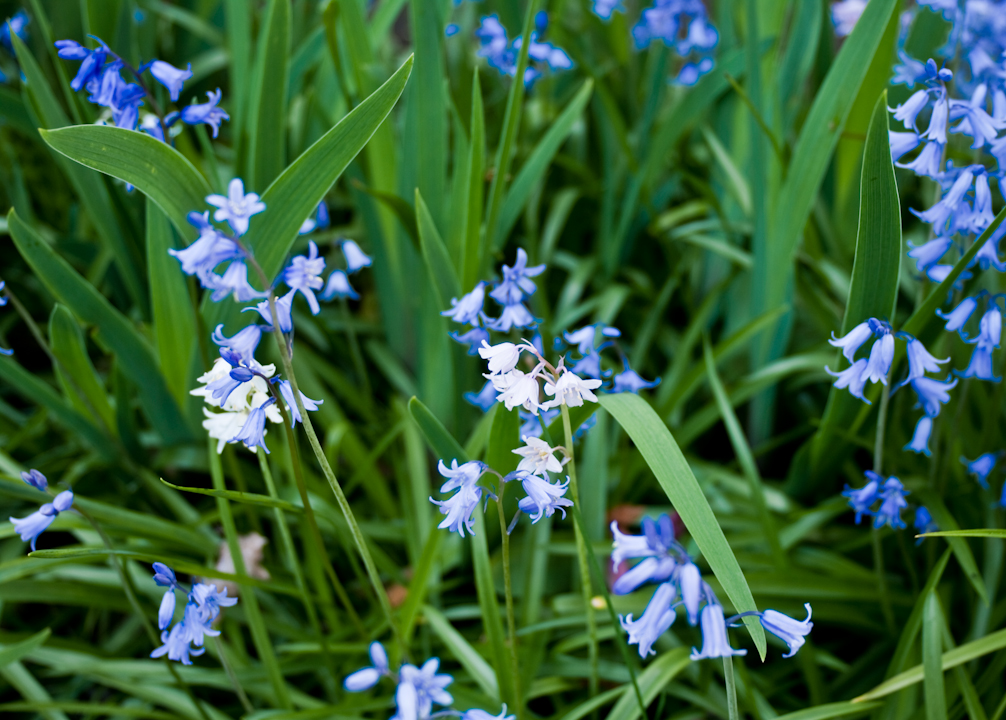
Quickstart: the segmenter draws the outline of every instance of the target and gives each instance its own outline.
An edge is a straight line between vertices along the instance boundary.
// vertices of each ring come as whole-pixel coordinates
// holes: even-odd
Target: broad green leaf
[[[630,437],[672,503],[695,542],[738,613],[756,611],[757,607],[742,571],[692,471],[667,427],[647,402],[632,393],[599,396],[600,405],[610,413]],[[767,650],[764,631],[759,624],[745,624],[762,658]]]
[[[882,707],[882,703],[872,702],[859,703],[847,702],[830,703],[778,716],[775,720],[831,720],[835,718],[843,718],[866,714]]]
[[[452,460],[456,459],[459,464],[469,461],[469,459],[462,446],[424,404],[415,397],[411,397],[408,405],[409,413],[418,426],[431,449],[437,457],[449,465]]]
[[[931,591],[925,601],[923,614],[922,643],[925,706],[927,720],[942,720],[947,717],[947,708],[942,665],[942,638],[943,618],[938,597],[935,592]]]
[[[146,237],[148,278],[156,349],[161,371],[177,402],[184,408],[190,388],[190,371],[196,335],[194,311],[186,280],[176,259],[167,253],[171,249],[175,249],[171,227],[163,212],[148,198],[146,204]]]
[[[448,301],[452,298],[460,298],[462,293],[456,270],[432,216],[417,187],[415,194],[415,202],[417,225],[421,251],[439,307],[448,307]]]
[[[4,646],[0,647],[0,667],[4,667],[19,660],[26,655],[45,643],[51,635],[51,629],[47,628],[22,641]]]
[[[463,293],[467,292],[477,284],[482,266],[482,249],[481,230],[485,188],[484,184],[485,142],[485,121],[479,72],[476,67],[472,81],[472,90],[469,146],[469,154],[467,160],[467,181],[468,185],[467,202],[463,211],[466,213],[466,229],[462,244],[458,265]]]
[[[521,445],[520,436],[520,429],[521,423],[517,409],[507,411],[505,407],[500,404],[495,413],[487,445],[485,462],[489,467],[503,475],[515,470],[519,461],[519,456],[512,451]]]
[[[593,81],[588,79],[551,125],[524,163],[507,192],[499,217],[498,224],[493,236],[498,250],[502,245],[517,221],[534,187],[544,176],[555,155],[566,140],[590,99],[593,89]]]
[[[850,289],[841,331],[842,336],[869,318],[894,318],[902,251],[900,204],[888,137],[887,95],[885,90],[877,101],[867,135],[863,161],[858,235]],[[835,459],[849,446],[835,437],[834,429],[848,428],[863,402],[845,390],[832,387],[820,427],[814,438],[811,453],[812,468],[836,467]],[[837,353],[833,370],[837,371],[849,364]],[[819,477],[818,473],[812,471],[807,477]]]
[[[982,537],[991,538],[1006,538],[1006,530],[1002,529],[969,529],[965,530],[939,531],[916,535],[917,538],[946,537],[974,537],[978,538]]]
[[[688,648],[678,647],[657,657],[638,677],[639,689],[647,706],[654,700],[661,691],[691,663]],[[626,685],[624,692],[606,717],[606,720],[636,720],[642,714],[634,691],[631,685]]]
[[[1006,628],[976,640],[952,649],[942,654],[941,663],[943,671],[962,665],[980,657],[1006,648]],[[887,696],[904,688],[923,681],[925,677],[924,667],[920,664],[905,671],[882,683],[870,691],[856,698],[852,702],[857,703],[875,700]]]
[[[205,206],[205,197],[212,192],[206,180],[186,158],[173,148],[144,133],[109,126],[87,125],[66,127],[54,130],[39,130],[43,140],[59,153],[83,165],[120,179],[134,186],[152,200],[172,222],[182,237],[193,238],[196,230],[185,220],[190,211],[202,211]]]
[[[21,255],[54,296],[64,303],[81,319],[97,327],[104,341],[119,359],[123,372],[138,388],[146,414],[166,444],[176,444],[190,439],[191,435],[178,407],[158,369],[157,360],[149,344],[123,315],[118,311],[89,283],[82,277],[11,210],[7,217],[10,232]]]
[[[423,608],[423,615],[427,623],[433,631],[447,647],[450,652],[468,673],[483,692],[493,700],[500,700],[499,687],[494,672],[487,662],[479,654],[450,623],[448,619],[438,610],[426,604]]]
[[[107,393],[87,353],[84,338],[77,321],[65,306],[56,303],[50,316],[49,325],[50,346],[53,354],[58,360],[57,373],[70,400],[81,413],[91,417],[110,434],[115,426],[113,410],[109,402]]]
[[[237,491],[202,488],[176,485],[166,481],[162,478],[161,483],[176,490],[231,500],[236,502],[259,506],[274,508],[296,513],[303,513],[303,508],[290,502],[271,497],[267,495]]]
[[[444,35],[441,13],[427,0],[411,0],[410,13],[413,47],[415,54],[415,77],[409,99],[411,110],[408,117],[412,136],[417,189],[422,193],[429,207],[429,213],[435,224],[446,228],[446,172],[448,155],[448,100],[445,90],[446,84],[442,43]]]
[[[269,0],[262,23],[258,42],[248,115],[249,119],[248,132],[249,141],[246,184],[249,190],[258,190],[271,184],[284,168],[285,127],[291,16],[290,0]]]

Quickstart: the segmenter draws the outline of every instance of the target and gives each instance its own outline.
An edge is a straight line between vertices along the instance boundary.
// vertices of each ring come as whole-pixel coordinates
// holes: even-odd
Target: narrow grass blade
[[[439,307],[444,308],[448,307],[450,298],[459,298],[462,293],[456,270],[442,237],[438,231],[431,214],[417,187],[415,194],[416,216],[422,256],[431,280],[431,284]]]
[[[932,590],[926,598],[923,614],[922,641],[925,711],[927,720],[944,720],[947,716],[947,708],[942,665],[942,633],[943,619],[938,597]]]
[[[413,631],[419,610],[422,606],[429,588],[428,587],[437,560],[442,538],[446,535],[448,531],[431,525],[418,563],[414,569],[408,592],[399,614],[403,637],[409,642]]]
[[[81,413],[92,417],[94,422],[110,434],[115,426],[115,414],[109,402],[107,393],[87,353],[84,338],[77,321],[66,307],[57,302],[50,316],[49,326],[50,348],[59,361],[56,370],[68,397]]]
[[[466,228],[459,263],[459,272],[463,292],[470,290],[478,281],[483,261],[481,235],[483,207],[484,203],[485,123],[479,72],[477,68],[473,74],[472,87],[469,150],[467,169],[468,189],[466,211]]]
[[[295,513],[303,513],[303,508],[290,502],[271,497],[267,495],[237,491],[201,488],[176,485],[166,481],[162,477],[161,482],[165,485],[176,490],[230,500],[235,502],[264,507],[275,508]]]
[[[1002,529],[969,529],[967,530],[939,531],[922,534],[915,537],[919,538],[946,537],[1006,538],[1006,530]]]
[[[475,529],[470,535],[475,582],[484,631],[488,639],[492,662],[495,669],[498,686],[497,696],[512,707],[517,707],[518,699],[514,697],[514,688],[509,669],[510,663],[506,646],[502,614],[499,607],[487,542],[486,533],[487,522],[483,513],[475,511]]]
[[[247,187],[254,190],[268,187],[284,168],[284,161],[286,109],[291,16],[290,0],[269,0],[262,22],[256,53],[256,59],[249,108],[248,156],[246,179]]]
[[[434,454],[448,464],[455,458],[459,464],[468,461],[468,457],[460,443],[456,440],[430,410],[416,397],[412,397],[408,405],[409,413],[418,426]]]
[[[412,127],[414,138],[415,169],[418,188],[428,203],[431,217],[441,228],[446,226],[446,209],[445,196],[448,149],[448,121],[449,113],[445,112],[448,100],[445,94],[446,82],[441,44],[444,37],[443,22],[440,11],[445,5],[422,0],[411,0],[410,16],[415,57],[415,76],[413,93],[410,98]]]
[[[648,706],[669,683],[691,664],[688,648],[678,647],[659,656],[640,673],[637,680],[644,702]],[[642,715],[633,687],[627,685],[622,695],[606,717],[606,720],[636,720]]]
[[[498,701],[500,697],[500,690],[494,672],[487,662],[479,654],[450,623],[448,619],[439,611],[428,605],[423,607],[423,615],[427,623],[449,650],[454,657],[468,673],[483,692],[492,699]]]
[[[947,541],[965,575],[979,597],[985,605],[989,604],[988,592],[970,547],[966,540],[961,537],[948,536]],[[919,496],[926,504],[938,526],[949,531],[957,530],[959,525],[940,496],[928,488],[918,491]]]
[[[846,718],[860,715],[864,715],[882,707],[882,703],[872,702],[859,703],[845,702],[830,703],[778,716],[775,720],[831,720],[835,718]]]
[[[0,668],[5,667],[19,660],[26,655],[42,645],[47,641],[51,634],[50,628],[47,628],[20,642],[0,647]]]

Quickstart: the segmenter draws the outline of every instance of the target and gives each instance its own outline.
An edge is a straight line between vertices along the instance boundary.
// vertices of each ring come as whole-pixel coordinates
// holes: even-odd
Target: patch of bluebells
[[[658,519],[643,518],[643,535],[631,535],[620,532],[617,521],[611,521],[611,531],[614,539],[611,559],[613,572],[623,571],[623,563],[637,558],[639,562],[619,575],[612,586],[612,591],[618,595],[628,594],[649,583],[659,584],[643,613],[637,620],[630,614],[619,617],[622,628],[628,635],[628,643],[637,645],[640,658],[654,653],[653,644],[675,623],[678,608],[683,608],[688,624],[701,627],[702,649],[692,647],[692,661],[746,654],[747,650],[731,648],[727,627],[738,627],[743,617],[757,617],[764,629],[781,639],[788,647],[786,658],[792,657],[800,648],[813,627],[810,604],[806,603],[807,618],[801,622],[775,610],[752,611],[725,618],[723,608],[713,590],[703,579],[700,571],[682,545],[676,540],[672,519],[665,514]]]
[[[234,606],[239,599],[227,595],[226,586],[221,592],[215,584],[194,583],[188,592],[177,580],[174,571],[163,563],[155,562],[152,567],[154,571],[153,580],[158,586],[166,588],[158,611],[158,627],[161,632],[161,645],[150,653],[151,658],[166,656],[171,660],[187,665],[192,665],[191,656],[200,656],[205,652],[204,641],[206,636],[215,637],[221,633],[212,627],[224,607]],[[168,629],[174,617],[176,606],[176,592],[184,592],[187,601],[180,620]]]
[[[482,17],[480,25],[474,33],[480,42],[478,56],[486,59],[489,65],[505,75],[516,77],[518,56],[523,42],[523,36],[517,36],[512,42],[508,38],[507,31],[500,21],[497,14]],[[548,15],[544,10],[535,15],[535,28],[532,32],[528,52],[529,63],[525,70],[523,80],[526,88],[530,88],[547,72],[557,72],[571,69],[573,64],[567,53],[557,46],[543,39],[548,25]],[[458,32],[458,25],[450,24],[447,30],[448,37]]]
[[[65,490],[55,495],[52,500],[41,505],[37,511],[24,518],[9,517],[9,521],[14,525],[14,529],[23,542],[30,542],[31,550],[35,551],[37,538],[52,524],[58,515],[71,509],[75,494],[70,490]],[[27,472],[22,472],[21,477],[24,482],[42,493],[49,494],[48,481],[42,473],[35,469],[31,469]]]
[[[431,658],[419,667],[408,663],[402,664],[397,671],[391,671],[387,654],[380,642],[373,642],[367,650],[372,664],[351,674],[344,679],[343,686],[349,692],[364,692],[374,687],[385,677],[396,685],[395,697],[396,713],[393,717],[399,720],[426,720],[432,717],[459,717],[463,720],[515,720],[515,715],[506,715],[506,704],[502,706],[501,712],[497,717],[481,709],[475,708],[463,712],[451,709],[454,702],[453,696],[446,689],[455,679],[450,675],[439,672],[439,658]],[[433,714],[434,705],[446,708]]]

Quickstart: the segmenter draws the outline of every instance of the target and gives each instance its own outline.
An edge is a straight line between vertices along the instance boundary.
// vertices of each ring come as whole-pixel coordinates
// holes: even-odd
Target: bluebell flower
[[[918,535],[938,531],[938,525],[932,518],[931,514],[925,506],[919,506],[916,511],[913,523]],[[915,544],[920,544],[924,538],[919,538]]]
[[[451,299],[452,308],[441,312],[442,316],[448,317],[457,323],[477,325],[484,304],[485,292],[485,282],[479,282],[472,291],[465,295],[459,300],[455,298]]]
[[[479,408],[484,412],[488,412],[497,402],[497,392],[492,381],[487,381],[478,393],[468,392],[464,393],[463,398],[469,403]],[[537,427],[537,421],[536,417],[528,413]],[[522,428],[522,434],[531,434],[530,432]],[[541,432],[540,427],[537,432]]]
[[[885,482],[879,496],[882,502],[879,508],[874,514],[874,527],[879,529],[886,524],[893,529],[903,529],[905,524],[901,517],[901,511],[908,506],[905,497],[908,493],[901,482],[896,477],[889,477]]]
[[[109,51],[107,46],[104,42],[99,40],[100,46],[92,51],[72,40],[61,40],[54,43],[60,58],[67,60],[77,60],[82,61],[77,73],[70,84],[73,91],[79,91],[90,81],[100,74]]]
[[[927,372],[939,372],[941,364],[949,363],[950,357],[939,360],[930,354],[921,341],[915,338],[909,338],[907,345],[907,353],[909,364],[909,371],[907,377],[894,388],[897,389],[920,377],[924,377]]]
[[[889,141],[891,149],[892,161],[896,162],[904,155],[917,148],[921,141],[916,132],[905,132],[889,131]]]
[[[873,334],[873,330],[868,320],[856,325],[856,326],[845,335],[840,338],[836,338],[833,332],[831,338],[828,340],[829,344],[835,347],[842,348],[842,353],[850,363],[854,363],[854,357],[859,349]]]
[[[939,413],[941,405],[949,402],[949,391],[955,387],[958,381],[955,377],[952,381],[941,381],[926,377],[911,381],[910,385],[916,393],[918,400],[916,407],[922,407],[925,413],[930,417],[936,417]]]
[[[1006,482],[1004,482],[999,503],[1000,508],[1006,508]]]
[[[838,389],[843,389],[848,388],[851,394],[869,404],[872,404],[863,395],[863,391],[868,377],[865,372],[868,364],[868,360],[864,358],[856,361],[848,368],[840,372],[831,371],[829,367],[825,365],[825,371],[830,375],[837,378],[833,385]]]
[[[564,497],[570,481],[550,483],[545,479],[537,475],[526,472],[520,472],[519,478],[527,496],[519,501],[518,506],[520,510],[531,517],[532,523],[536,523],[543,517],[550,518],[557,509],[565,516],[565,508],[573,505],[572,500]]]
[[[643,558],[640,562],[618,577],[611,588],[616,595],[628,594],[646,582],[663,582],[673,577],[677,568],[677,561],[672,553],[672,549],[682,556],[687,557],[683,549],[675,540],[673,525],[669,516],[664,514],[656,521],[648,517],[643,520],[643,535],[639,536],[627,535],[620,532],[616,521],[611,521],[611,530],[614,538],[613,549],[611,556],[613,571],[627,558]]]
[[[460,31],[460,27],[454,23],[449,23],[445,29],[445,37],[451,37],[455,35]]]
[[[559,416],[560,412],[558,409],[544,410],[540,409],[537,416],[522,408],[518,408],[519,417],[522,423],[519,431],[521,436],[535,437],[539,437],[544,433],[541,426],[542,422],[547,426]],[[493,388],[492,399],[495,404],[496,390]],[[469,395],[474,395],[471,393],[466,393],[466,401]],[[487,385],[492,386],[491,380]],[[577,436],[574,432],[574,440]]]
[[[291,421],[293,426],[302,421],[301,415],[293,394],[293,390],[291,384],[285,380],[279,380],[277,384],[281,395],[285,402],[291,417]],[[311,399],[302,392],[300,392],[300,398],[306,411],[316,411],[324,401]]]
[[[864,488],[854,489],[847,485],[841,494],[849,499],[849,505],[856,514],[855,519],[856,525],[860,523],[862,515],[873,516],[872,506],[879,497],[880,489],[880,484],[883,478],[875,472],[868,470],[864,472],[868,481]]]
[[[343,684],[346,690],[352,692],[359,692],[367,690],[375,686],[382,676],[389,675],[388,657],[380,642],[372,642],[369,648],[369,655],[371,659],[372,665],[361,669],[346,677]]]
[[[221,222],[226,221],[237,235],[243,235],[248,231],[250,219],[253,215],[263,212],[267,207],[260,199],[259,195],[255,193],[245,193],[243,182],[240,178],[233,178],[229,183],[227,196],[212,194],[206,197],[206,202],[218,209],[214,213],[214,220]]]
[[[449,469],[440,459],[437,469],[442,476],[448,479],[440,488],[440,493],[457,492],[445,501],[437,501],[430,497],[430,502],[440,507],[440,512],[446,516],[437,527],[457,532],[464,538],[466,527],[469,533],[473,533],[473,514],[486,491],[476,483],[486,469],[484,462],[470,461],[458,466],[456,458]]]
[[[992,351],[999,347],[1001,334],[1002,316],[997,306],[992,306],[983,316],[980,322],[980,331],[978,337],[969,342],[975,344],[975,349],[968,367],[962,372],[958,374],[962,377],[973,377],[998,383],[1001,378],[994,377],[992,362]]]
[[[456,332],[450,333],[450,337],[460,344],[469,345],[467,355],[478,355],[483,343],[488,343],[490,336],[487,330],[479,327],[475,327],[463,334]]]
[[[309,252],[308,256],[299,255],[292,258],[289,264],[283,271],[283,280],[288,287],[302,294],[308,302],[312,314],[317,315],[320,311],[320,306],[313,291],[322,289],[324,283],[320,276],[325,267],[325,259],[318,256],[318,249],[315,241],[309,241]]]
[[[702,652],[693,647],[690,659],[694,661],[705,659],[747,655],[746,649],[736,650],[730,646],[722,607],[716,603],[709,603],[702,608],[701,615],[701,628],[703,640]]]
[[[187,665],[192,665],[191,656],[199,656],[205,652],[205,648],[191,648],[190,643],[190,637],[184,618],[172,627],[170,631],[163,631],[161,635],[162,645],[151,652],[150,657],[155,658],[167,655],[169,659]]]
[[[539,41],[537,37],[538,33],[532,32],[529,50],[529,59],[544,63],[552,70],[563,70],[572,68],[573,64],[567,53],[560,48],[548,42]],[[519,51],[523,40],[518,37],[513,44],[514,50]]]
[[[1000,453],[989,452],[982,455],[972,461],[967,460],[964,456],[960,456],[960,461],[967,467],[967,471],[974,476],[983,489],[990,489],[987,478],[994,468],[999,458]]]
[[[176,606],[176,598],[174,589],[169,587],[165,592],[159,607],[158,616],[158,629],[164,631],[170,625],[173,618]]]
[[[156,115],[149,113],[142,116],[138,129],[148,134],[161,142],[165,142],[164,130],[160,118]]]
[[[530,278],[535,277],[543,272],[546,268],[545,264],[527,267],[528,256],[524,248],[518,248],[515,261],[513,266],[503,265],[502,269],[503,281],[490,293],[491,297],[501,305],[512,305],[521,302],[524,298],[533,294],[536,290],[536,285]]]
[[[256,447],[261,447],[266,454],[270,453],[264,441],[266,418],[266,409],[277,401],[271,397],[261,404],[251,409],[241,429],[229,442],[234,443],[242,442],[250,450]]]
[[[202,286],[209,290],[213,290],[211,297],[212,302],[219,302],[233,294],[235,301],[240,302],[246,302],[265,297],[269,294],[265,291],[257,291],[248,280],[248,269],[246,263],[242,260],[235,260],[229,264],[222,275],[211,272],[201,272],[196,274]]]
[[[676,573],[676,581],[679,587],[689,623],[694,626],[698,622],[699,614],[699,608],[706,586],[696,565],[689,561],[680,565]]]
[[[220,614],[221,608],[233,606],[237,602],[237,598],[228,597],[226,590],[219,591],[215,585],[196,583],[188,595],[188,600],[181,620],[168,631],[162,626],[161,642],[162,646],[151,652],[150,657],[155,658],[167,655],[169,659],[191,665],[190,656],[200,656],[204,651],[204,636],[217,636],[221,632],[212,628],[212,624]],[[155,563],[155,581],[160,585],[168,584],[163,581],[170,572],[170,580],[174,583],[174,573],[161,563]],[[176,583],[170,586],[169,592],[173,594],[174,589],[179,589]],[[170,601],[173,608],[174,600]]]
[[[330,224],[330,219],[327,207],[324,200],[320,201],[313,214],[313,217],[308,217],[302,224],[298,232],[301,235],[309,234],[315,230],[319,230],[327,228]]]
[[[867,0],[840,0],[831,5],[831,18],[835,28],[835,33],[837,37],[843,37],[847,36],[851,33],[858,21],[866,5]]]
[[[358,244],[353,241],[345,238],[341,243],[341,249],[347,264],[347,273],[353,274],[361,269],[372,265],[372,258],[363,253]]]
[[[36,469],[31,469],[26,472],[23,471],[19,474],[24,482],[38,490],[45,492],[48,486],[47,478],[42,473]]]
[[[292,313],[292,300],[296,290],[290,290],[289,292],[275,300],[276,311],[278,316],[278,324],[281,331],[285,334],[293,332]],[[244,308],[241,312],[253,311],[258,312],[270,327],[274,325],[268,300],[259,303],[253,307]]]
[[[963,120],[956,126],[950,131],[972,137],[971,149],[980,149],[995,139],[1002,125],[992,118],[984,109],[987,86],[981,83],[976,89],[969,100],[949,100],[950,110],[949,116],[953,120]]]
[[[499,715],[493,715],[486,711],[476,708],[471,709],[465,712],[461,716],[461,720],[515,720],[517,715],[507,714],[507,707],[505,702]]]
[[[995,219],[992,210],[992,198],[988,173],[983,170],[975,176],[975,188],[974,209],[970,218],[970,232],[981,233]],[[996,254],[996,249],[1003,234],[998,232],[981,247],[976,258],[983,269],[987,269],[990,263],[1002,272],[1006,266],[1000,267],[1000,263]]]
[[[173,102],[177,101],[184,84],[193,74],[191,70],[191,64],[190,62],[185,70],[177,68],[166,62],[159,60],[154,60],[150,65],[150,72],[160,83],[169,90],[170,98]]]
[[[926,67],[924,63],[915,59],[910,57],[903,49],[899,49],[898,53],[899,63],[894,66],[894,75],[891,81],[892,84],[902,84],[911,87],[925,79],[926,75]]]
[[[327,301],[337,298],[348,298],[354,300],[358,300],[360,296],[357,292],[350,284],[347,274],[342,270],[336,268],[330,275],[321,294],[321,299]]]
[[[896,166],[912,171],[921,176],[935,178],[940,174],[940,165],[943,153],[944,145],[935,141],[931,141],[924,144],[921,151],[911,163],[905,163],[895,162]]]
[[[222,94],[219,88],[215,91],[207,91],[207,103],[197,104],[191,104],[182,109],[176,117],[189,126],[203,124],[211,126],[214,139],[218,136],[219,126],[225,120],[229,120],[229,113],[218,107]]]
[[[805,642],[805,638],[810,632],[813,627],[811,620],[811,606],[808,602],[804,605],[808,617],[803,621],[799,621],[784,614],[770,609],[760,613],[760,622],[764,629],[780,638],[788,645],[789,651],[783,658],[791,658]]]
[[[977,306],[977,299],[972,297],[965,297],[949,314],[937,309],[935,314],[946,321],[945,330],[949,332],[958,331],[962,339],[967,340],[967,334],[962,329],[973,313]]]
[[[224,324],[218,324],[211,336],[212,341],[219,347],[226,348],[237,355],[246,366],[255,361],[254,354],[260,342],[264,327],[256,324],[247,326],[228,339],[223,333]]]
[[[200,237],[182,250],[169,249],[168,253],[180,262],[183,273],[197,276],[201,279],[209,276],[217,265],[225,261],[244,258],[244,254],[239,245],[233,240],[223,235],[208,223],[208,213],[193,213],[188,214],[188,221],[200,230]]]
[[[951,187],[937,204],[922,213],[911,208],[911,212],[925,222],[931,224],[936,232],[940,234],[944,232],[955,213],[969,209],[965,199],[966,193],[970,190],[974,177],[974,173],[970,167],[960,173]]]
[[[13,52],[12,33],[18,37],[23,42],[28,42],[28,37],[27,28],[30,23],[30,19],[24,9],[20,9],[0,27],[0,43],[11,52]]]
[[[637,393],[641,390],[656,387],[660,382],[660,377],[652,381],[647,381],[635,372],[631,368],[627,359],[623,357],[623,372],[614,376],[613,381],[612,393],[619,393],[626,392]]]
[[[569,369],[574,373],[583,377],[598,379],[602,377],[601,360],[600,354],[596,350],[592,350],[578,361]],[[612,374],[610,370],[606,374],[608,375]]]
[[[503,74],[510,74],[515,71],[516,63],[516,56],[510,46],[505,29],[496,14],[482,17],[480,24],[475,33],[481,44],[478,56],[487,59],[488,63]]]
[[[638,620],[634,620],[632,614],[620,617],[620,623],[622,627],[628,634],[628,645],[637,644],[640,657],[644,658],[648,655],[654,654],[652,647],[658,638],[670,628],[676,617],[674,602],[677,592],[673,583],[662,583],[657,588],[650,600],[643,614]]]
[[[914,431],[912,439],[903,449],[907,451],[912,451],[918,454],[923,454],[928,457],[932,455],[928,445],[929,439],[931,434],[933,421],[928,415],[923,415],[919,420]]]
[[[223,607],[229,607],[237,604],[237,598],[228,597],[226,586],[222,591],[214,584],[197,583],[193,586],[190,597],[197,605],[204,623],[212,622],[218,617]]]
[[[929,241],[921,245],[917,246],[909,243],[910,249],[907,255],[916,260],[916,267],[921,272],[925,272],[931,267],[939,262],[953,244],[952,238],[944,236],[942,237],[936,237]]]
[[[624,12],[624,8],[621,0],[593,0],[592,10],[600,19],[609,20],[614,12]]]
[[[453,703],[453,697],[445,689],[454,679],[448,674],[438,674],[439,658],[432,658],[418,668],[410,664],[404,664],[399,671],[399,685],[396,693],[397,717],[401,720],[428,718],[431,714],[433,704],[447,706]]]
[[[534,327],[537,321],[527,308],[520,302],[504,306],[499,318],[493,321],[486,321],[485,326],[495,331],[502,332],[508,332],[513,328],[527,328]]]
[[[582,355],[587,355],[596,350],[600,350],[610,343],[606,342],[596,343],[597,332],[604,338],[619,338],[622,332],[617,328],[600,324],[587,325],[575,331],[562,333],[566,342],[577,347],[578,352]]]
[[[998,249],[999,243],[1006,232],[1006,223],[997,228],[995,232],[987,239],[973,259],[972,264],[977,263],[982,270],[986,270],[990,267],[994,267],[998,272],[1002,272],[1006,271],[1006,262],[1001,261],[998,256]],[[976,228],[974,232],[981,233],[988,224],[986,221],[984,226],[980,228]]]
[[[51,503],[44,503],[39,510],[25,518],[9,518],[10,522],[14,524],[15,532],[20,535],[22,541],[31,541],[31,551],[35,552],[37,537],[50,526],[60,512],[64,512],[70,509],[73,502],[73,493],[69,489],[58,494]]]
[[[155,562],[151,565],[154,571],[153,579],[158,586],[165,587],[178,588],[178,583],[174,571],[169,567],[163,563]]]

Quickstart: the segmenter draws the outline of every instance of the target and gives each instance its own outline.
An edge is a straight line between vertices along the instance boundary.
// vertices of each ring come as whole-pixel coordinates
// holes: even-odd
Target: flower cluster
[[[430,658],[420,667],[407,663],[401,665],[397,672],[391,672],[386,651],[379,642],[373,642],[369,648],[369,656],[372,664],[353,673],[344,679],[344,688],[350,692],[361,692],[371,689],[379,683],[382,677],[388,678],[396,684],[395,701],[397,711],[394,718],[398,720],[427,720],[433,716],[433,706],[449,707],[455,700],[445,688],[453,682],[453,677],[445,673],[439,673],[439,658]],[[439,711],[436,716],[458,716],[463,720],[514,720],[515,716],[506,714],[506,706],[503,705],[501,714],[496,717],[481,709],[471,709],[465,712],[450,710]]]
[[[968,473],[974,476],[979,485],[985,490],[990,490],[988,479],[999,460],[1006,452],[1006,451],[984,453],[974,460],[969,460],[963,456],[960,457],[960,461],[966,468]],[[1006,508],[1006,482],[1004,482],[999,502],[1000,507]]]
[[[14,15],[6,19],[0,27],[0,44],[9,52],[13,55],[14,51],[12,36],[18,37],[21,41],[26,43],[29,37],[27,28],[30,23],[30,19],[25,11],[22,9],[17,11]],[[8,78],[4,72],[0,69],[0,83],[6,83]]]
[[[88,101],[107,109],[113,122],[117,127],[133,130],[139,129],[164,142],[166,131],[179,120],[188,125],[206,124],[212,128],[213,136],[217,136],[221,122],[230,118],[219,106],[222,91],[208,92],[208,102],[200,104],[195,103],[161,117],[150,114],[140,120],[140,109],[151,95],[142,75],[147,72],[168,90],[171,102],[177,102],[186,81],[192,77],[191,63],[184,70],[156,59],[135,68],[110,49],[100,38],[94,38],[99,46],[90,50],[74,40],[59,40],[55,44],[61,59],[81,62],[77,72],[70,84],[74,91],[88,90]],[[128,82],[120,75],[124,69],[134,82]]]
[[[522,45],[523,39],[520,35],[512,41],[508,40],[507,33],[497,15],[493,14],[482,18],[480,26],[475,32],[481,46],[477,55],[486,59],[490,66],[495,68],[503,75],[516,76],[518,54]],[[528,50],[529,64],[524,73],[524,86],[530,88],[547,71],[559,71],[571,69],[573,64],[567,53],[560,48],[542,39],[548,26],[548,15],[544,10],[535,15],[535,29],[532,31]],[[448,26],[448,35],[457,34],[457,25]]]
[[[236,605],[237,598],[228,596],[226,587],[221,591],[213,584],[195,583],[187,593],[187,602],[181,619],[168,630],[175,614],[176,602],[176,590],[185,593],[184,589],[177,581],[174,571],[162,563],[156,562],[152,565],[154,572],[153,579],[158,586],[167,588],[162,598],[158,614],[158,628],[162,631],[161,638],[162,645],[151,652],[150,657],[156,658],[167,655],[169,659],[188,665],[192,664],[191,656],[199,656],[205,652],[204,643],[205,636],[217,636],[221,632],[212,628],[212,624],[219,616],[222,608]]]
[[[726,627],[736,627],[741,619],[748,616],[757,616],[764,629],[785,641],[790,651],[783,657],[792,657],[804,643],[812,628],[810,603],[805,604],[807,619],[801,622],[774,610],[741,613],[728,619],[712,588],[703,580],[700,572],[682,545],[676,541],[672,521],[666,514],[657,519],[643,518],[643,535],[630,535],[620,532],[617,521],[610,523],[613,536],[612,569],[617,572],[627,559],[642,560],[617,578],[612,589],[615,594],[624,595],[634,591],[645,583],[659,583],[643,614],[636,620],[631,614],[619,617],[622,627],[629,635],[629,644],[637,644],[640,658],[654,653],[652,646],[673,624],[679,607],[683,607],[690,626],[700,625],[703,640],[701,651],[693,647],[691,660],[745,655],[747,651],[734,649],[730,645]]]
[[[684,61],[674,81],[680,85],[691,86],[714,68],[713,54],[719,41],[718,32],[709,19],[707,9],[701,0],[655,0],[654,5],[643,10],[639,22],[631,29],[637,49],[644,49],[655,41],[661,41],[676,52]],[[620,0],[593,0],[593,13],[607,21],[615,11],[625,11]]]
[[[72,507],[74,496],[72,491],[66,490],[54,496],[53,501],[42,504],[39,510],[24,518],[9,517],[9,521],[14,525],[15,532],[20,535],[22,541],[31,543],[31,550],[35,551],[37,538],[48,528],[60,513],[68,510]],[[45,476],[37,470],[33,469],[21,473],[22,480],[27,484],[44,493],[48,493],[48,482]]]
[[[857,23],[865,8],[868,0],[840,0],[832,4],[831,9],[831,15],[833,23],[835,26],[835,32],[838,37],[849,36]]]
[[[909,492],[905,490],[903,484],[894,476],[886,478],[868,469],[865,473],[868,482],[863,488],[854,489],[846,485],[842,495],[848,498],[850,508],[856,513],[855,520],[858,525],[863,515],[874,517],[874,527],[879,529],[886,524],[893,529],[902,529],[906,527],[900,513],[909,505],[905,499]],[[881,501],[879,507],[873,508],[877,501]]]

